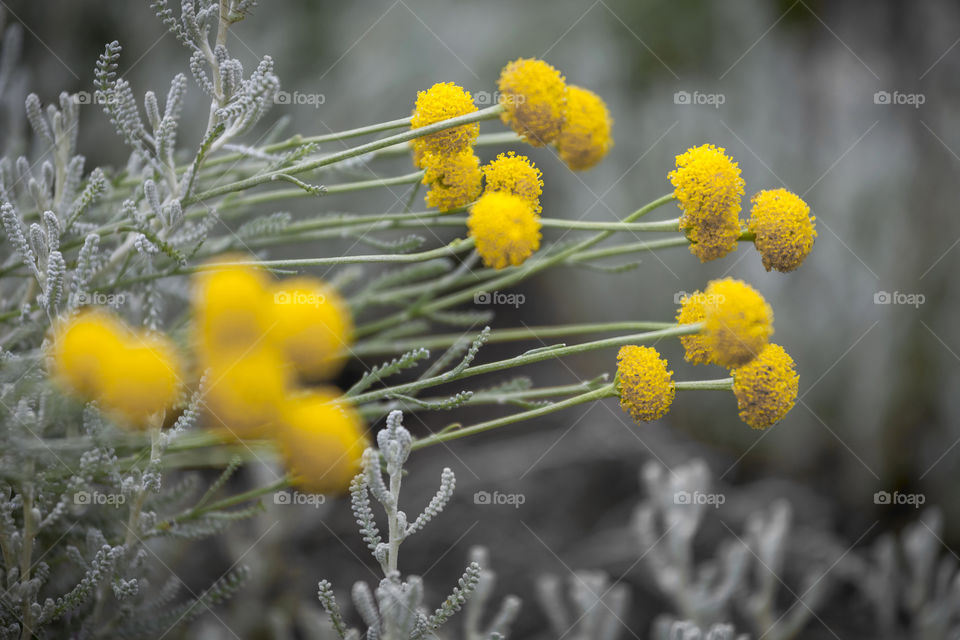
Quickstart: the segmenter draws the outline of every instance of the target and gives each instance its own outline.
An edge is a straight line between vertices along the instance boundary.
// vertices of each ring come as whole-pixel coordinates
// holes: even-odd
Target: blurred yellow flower
[[[741,231],[739,216],[744,188],[744,183],[737,163],[727,156],[724,149],[705,144],[691,149],[676,157],[676,169],[668,174],[674,189],[674,195],[683,213],[680,218],[680,229],[685,231],[692,242],[689,250],[703,262],[720,258],[735,250]]]
[[[249,266],[225,266],[200,271],[194,279],[193,293],[194,339],[197,354],[203,361],[225,357],[237,357],[263,341],[272,324],[272,316],[267,297],[268,277],[261,271]],[[243,258],[239,256],[223,256],[218,261],[223,262]]]
[[[541,236],[540,230],[541,226],[540,219],[527,200],[511,194],[499,192],[487,192],[471,208],[467,223],[470,236],[474,238],[476,245],[476,250],[487,267],[502,269],[509,265],[519,266],[539,248]]]
[[[656,420],[667,413],[675,397],[675,384],[672,378],[673,372],[667,369],[668,364],[654,348],[642,346],[628,345],[619,350],[617,358],[617,377],[621,408],[638,423]]]
[[[794,406],[798,392],[798,378],[793,360],[780,345],[771,343],[766,346],[755,359],[731,372],[734,380],[733,390],[737,399],[740,418],[754,429],[764,429],[780,421]]]
[[[521,58],[509,63],[502,69],[498,84],[499,102],[505,109],[501,117],[504,123],[512,127],[525,141],[534,146],[543,146],[555,140],[560,133],[566,114],[567,85],[561,73],[543,60]]]
[[[479,164],[479,160],[470,148],[455,154],[438,154],[428,153],[423,156],[422,165],[425,169],[422,183],[431,186],[426,196],[427,207],[434,207],[442,211],[447,211],[467,205],[479,196],[482,186],[482,175]]]
[[[539,214],[542,210],[540,203],[540,198],[543,186],[542,173],[526,156],[516,154],[512,151],[505,154],[501,153],[483,168],[486,192],[504,192],[518,196],[531,203],[535,213]]]
[[[125,349],[129,331],[117,317],[100,310],[84,310],[66,319],[62,319],[55,324],[50,352],[52,359],[52,374],[61,386],[88,400],[94,399],[102,393],[104,376],[109,363],[116,361],[117,355]]]
[[[784,188],[762,191],[754,195],[751,201],[753,205],[747,230],[755,234],[754,244],[761,255],[763,265],[767,271],[775,269],[781,272],[789,272],[799,267],[811,250],[817,233],[815,227],[815,217],[810,216],[810,207],[798,196]]]
[[[411,120],[411,128],[416,129],[455,117],[478,111],[469,92],[452,82],[434,84],[428,91],[419,91]],[[417,139],[414,145],[414,160],[416,165],[422,167],[421,160],[423,155],[430,153],[452,155],[468,149],[475,143],[479,132],[479,124],[471,123],[433,133]]]
[[[319,390],[292,396],[284,402],[282,426],[277,432],[277,440],[281,454],[295,486],[312,493],[335,493],[345,491],[360,468],[362,455],[368,443],[362,419],[352,406],[339,402],[334,392],[327,390]]]
[[[710,281],[704,293],[704,341],[711,355],[711,362],[727,367],[742,366],[756,357],[767,344],[773,332],[773,311],[761,294],[744,282],[730,278]]]
[[[225,432],[228,436],[239,439],[256,438],[271,435],[277,425],[280,409],[290,386],[291,366],[281,355],[279,351],[270,345],[261,345],[237,357],[221,355],[206,364],[209,368],[204,385],[204,405],[212,420],[212,426]]]
[[[278,345],[284,357],[292,363],[299,374],[308,380],[329,379],[337,375],[342,366],[352,340],[353,323],[349,308],[337,290],[320,279],[304,276],[280,281],[271,286],[273,319],[270,335],[273,342]]]
[[[579,171],[589,169],[601,161],[613,146],[611,131],[613,122],[605,103],[598,95],[584,88],[568,85],[566,118],[555,143],[559,156],[571,169]]]

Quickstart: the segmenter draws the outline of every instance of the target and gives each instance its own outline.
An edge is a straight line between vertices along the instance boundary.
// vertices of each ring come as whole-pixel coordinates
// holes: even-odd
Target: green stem
[[[728,391],[732,389],[734,379],[731,377],[721,379],[693,381],[679,381],[674,384],[677,390],[721,390]]]
[[[277,491],[281,490],[290,486],[290,477],[285,477],[267,486],[255,488],[239,494],[234,495],[206,505],[201,508],[196,508],[172,519],[171,523],[178,523],[196,519],[208,513],[221,510],[235,506]]]

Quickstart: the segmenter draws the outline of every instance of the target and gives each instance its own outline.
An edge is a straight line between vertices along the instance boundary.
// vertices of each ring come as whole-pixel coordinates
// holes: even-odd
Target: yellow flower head
[[[676,169],[670,172],[669,177],[674,187],[674,194],[683,213],[680,218],[680,227],[692,242],[689,250],[704,262],[722,257],[736,249],[741,230],[739,216],[744,188],[744,183],[737,163],[727,156],[724,149],[705,144],[691,149],[676,157]]]
[[[751,201],[753,205],[747,230],[755,234],[755,245],[761,256],[763,264],[767,271],[774,269],[783,272],[788,272],[797,268],[804,260],[812,248],[817,233],[815,227],[815,217],[811,216],[809,206],[797,195],[784,188],[762,191],[754,195]]]
[[[730,278],[710,281],[704,293],[704,343],[710,353],[711,362],[731,368],[741,366],[755,358],[767,344],[773,332],[773,312],[761,294],[744,282]]]
[[[447,211],[467,205],[479,196],[482,188],[482,174],[479,164],[479,160],[474,154],[470,148],[455,154],[424,154],[423,159],[424,173],[423,184],[431,186],[426,197],[427,206],[436,208],[442,211]]]
[[[178,356],[171,341],[161,334],[136,334],[131,334],[128,344],[122,350],[112,352],[108,359],[109,365],[104,370],[100,400],[105,410],[136,426],[146,426],[150,418],[159,414],[176,403],[182,383],[182,367]]]
[[[204,359],[241,354],[262,341],[271,322],[269,305],[265,304],[268,279],[262,271],[246,266],[226,266],[221,268],[201,271],[195,278],[193,291],[194,337],[198,354]],[[244,258],[239,256],[224,256],[219,261],[227,261]]]
[[[522,198],[508,193],[498,192],[487,192],[471,208],[467,224],[470,236],[474,238],[477,251],[486,266],[501,270],[509,265],[519,266],[539,248],[541,236],[540,230],[541,226],[540,219],[529,202]]]
[[[601,161],[613,146],[611,132],[613,121],[603,100],[596,94],[586,89],[572,85],[568,87],[566,118],[555,144],[560,157],[571,169],[579,171],[589,169]]]
[[[368,444],[362,420],[353,407],[337,401],[338,397],[331,392],[325,390],[311,392],[291,397],[285,402],[282,425],[277,434],[278,444],[294,484],[305,491],[316,493],[341,492],[346,490],[352,478],[359,472],[362,455]]]
[[[740,418],[754,429],[764,429],[780,421],[794,406],[798,392],[798,380],[793,359],[778,345],[771,343],[766,346],[755,359],[731,372],[734,380],[733,388],[738,404]]]
[[[478,111],[469,92],[452,82],[434,84],[428,91],[419,91],[411,120],[411,128],[416,129],[455,117]],[[418,161],[418,153],[456,154],[469,148],[475,143],[479,133],[479,123],[471,123],[433,133],[418,139],[414,145],[415,163],[422,167]]]
[[[339,373],[352,340],[353,322],[348,305],[334,288],[319,279],[305,276],[283,280],[274,284],[271,289],[274,315],[270,336],[287,360],[292,363],[299,374],[309,380],[328,379]]]
[[[210,363],[204,386],[204,401],[214,427],[221,429],[229,436],[240,439],[261,437],[270,433],[277,423],[280,409],[290,384],[290,365],[277,350],[268,345],[262,345],[236,357],[218,356]]]
[[[705,315],[705,295],[698,291],[684,297],[676,317],[678,324],[689,324],[703,322]],[[706,343],[706,339],[703,333],[698,333],[680,336],[680,340],[685,349],[685,359],[694,364],[706,364],[711,362],[711,353]]]
[[[52,377],[63,387],[88,400],[98,397],[102,390],[104,376],[109,365],[116,360],[116,355],[124,351],[129,337],[127,328],[114,315],[98,310],[85,310],[69,318],[57,322],[54,327],[50,352],[52,360]]]
[[[555,140],[560,133],[566,114],[567,85],[564,78],[558,70],[542,60],[521,58],[509,63],[502,69],[498,84],[499,102],[505,109],[501,117],[504,123],[510,126],[532,146],[543,146]]]
[[[662,359],[656,349],[650,347],[627,345],[619,350],[617,358],[617,375],[621,408],[638,423],[656,420],[667,413],[675,397],[675,385],[672,379],[673,372],[668,370],[666,360]]]
[[[487,192],[505,192],[518,196],[531,203],[535,213],[539,214],[542,210],[539,199],[543,188],[542,173],[526,156],[518,155],[511,151],[506,154],[502,153],[483,168]]]

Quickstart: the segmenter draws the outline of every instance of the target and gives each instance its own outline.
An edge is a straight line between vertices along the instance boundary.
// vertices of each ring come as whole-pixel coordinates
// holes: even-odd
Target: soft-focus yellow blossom
[[[271,326],[272,316],[267,297],[268,277],[261,271],[249,266],[225,266],[199,272],[194,280],[193,297],[194,327],[194,340],[199,358],[236,357],[262,342]],[[220,257],[221,262],[242,258],[238,256]]]
[[[676,157],[676,169],[670,172],[669,177],[674,187],[674,195],[683,213],[680,218],[680,229],[685,231],[692,242],[690,249],[703,263],[722,257],[735,250],[741,231],[739,216],[744,188],[744,183],[737,163],[727,156],[724,149],[705,144],[691,149]]]
[[[673,372],[667,369],[667,363],[654,348],[642,346],[627,345],[619,350],[617,358],[617,375],[621,408],[638,423],[656,420],[667,413],[675,397],[675,385],[672,379]]]
[[[411,120],[411,128],[416,129],[455,117],[478,111],[469,92],[451,82],[434,84],[429,90],[418,92],[416,104]],[[417,139],[414,145],[414,160],[416,165],[422,167],[421,161],[423,154],[432,153],[452,155],[468,149],[475,143],[479,132],[479,123],[471,123],[433,133]]]
[[[423,159],[424,175],[422,183],[431,186],[426,196],[427,207],[434,207],[442,211],[447,211],[467,205],[479,196],[482,188],[482,174],[478,159],[470,148],[455,154],[424,154]]]
[[[767,344],[773,332],[773,311],[760,293],[744,282],[730,278],[710,281],[704,292],[704,341],[713,363],[732,368],[744,365],[758,355]]]
[[[559,156],[571,169],[579,171],[589,169],[601,161],[613,146],[611,131],[613,122],[605,103],[598,95],[586,89],[571,85],[568,89],[566,118],[555,143]]]
[[[182,383],[183,370],[178,356],[172,343],[164,335],[133,333],[126,348],[113,352],[104,371],[100,400],[104,409],[121,417],[127,422],[137,426],[147,426],[151,417],[158,416],[176,402]]]
[[[50,352],[52,359],[52,376],[64,387],[88,400],[96,398],[102,392],[105,369],[125,350],[129,335],[127,328],[113,315],[99,310],[85,310],[55,324]]]
[[[274,313],[270,336],[272,341],[278,345],[284,357],[293,364],[299,375],[311,380],[331,378],[339,373],[352,340],[353,322],[347,304],[335,289],[320,279],[305,276],[281,280],[271,287],[271,297]]]
[[[690,324],[702,322],[705,316],[705,298],[702,292],[698,291],[684,296],[676,317],[678,324]],[[704,334],[700,333],[680,336],[680,340],[685,349],[685,359],[694,364],[706,364],[711,362],[711,352],[707,346]]]
[[[740,418],[754,429],[764,429],[780,421],[794,406],[798,392],[798,380],[793,359],[778,345],[771,343],[766,346],[755,359],[731,372],[734,380],[733,390],[737,399]]]
[[[774,269],[783,272],[788,272],[797,268],[804,260],[812,248],[817,233],[815,227],[815,217],[811,216],[809,206],[797,195],[784,188],[762,191],[754,195],[751,201],[753,205],[747,229],[755,235],[755,245],[761,256],[763,264],[767,271]]]
[[[275,431],[283,401],[290,386],[291,366],[272,345],[260,345],[237,357],[219,356],[207,363],[208,369],[204,386],[204,404],[210,414],[212,426],[235,438],[254,438],[270,435]]]
[[[542,210],[540,203],[540,198],[543,186],[542,173],[526,156],[516,154],[512,151],[505,154],[501,153],[483,168],[486,192],[505,192],[518,196],[531,203],[535,213],[539,214]]]
[[[333,493],[345,491],[354,475],[360,470],[360,462],[367,443],[362,420],[352,406],[337,402],[337,397],[330,391],[323,390],[310,392],[288,398],[284,406],[282,424],[277,433],[278,444],[288,470],[292,477],[294,485],[305,491],[316,493]]]
[[[506,109],[501,116],[504,123],[510,126],[532,146],[543,146],[555,140],[560,133],[566,114],[566,102],[567,88],[565,80],[561,73],[543,60],[521,58],[509,63],[502,69],[498,84],[499,102]]]
[[[483,195],[471,208],[467,224],[469,229],[470,236],[474,238],[477,251],[486,266],[501,270],[509,265],[519,266],[539,248],[541,236],[540,230],[541,226],[540,219],[527,200],[511,194],[499,192],[490,192]]]

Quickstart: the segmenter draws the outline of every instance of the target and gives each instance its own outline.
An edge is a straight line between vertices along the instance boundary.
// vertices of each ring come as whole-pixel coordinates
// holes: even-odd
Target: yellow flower
[[[748,230],[755,234],[755,246],[761,254],[762,262],[767,271],[774,269],[783,272],[788,272],[797,268],[811,251],[817,233],[815,227],[815,217],[810,216],[810,208],[800,197],[784,188],[762,191],[754,195],[751,201],[753,205]]]
[[[767,344],[773,332],[773,312],[761,294],[744,282],[730,278],[710,281],[704,293],[704,343],[710,352],[711,362],[728,367],[742,366],[757,356]]]
[[[271,315],[266,296],[268,279],[262,271],[246,266],[227,266],[220,268],[202,271],[195,277],[193,295],[194,326],[193,330],[196,349],[201,358],[207,360],[225,356],[238,356],[261,342],[271,325]],[[243,259],[239,256],[223,256],[220,261]]]
[[[59,321],[55,324],[50,351],[53,378],[63,387],[88,400],[96,398],[102,392],[104,375],[109,364],[115,361],[117,355],[125,350],[129,330],[114,316],[99,310],[82,311],[68,319]]]
[[[744,186],[738,165],[725,155],[725,149],[706,144],[692,149],[676,157],[676,169],[670,172],[669,177],[674,187],[674,194],[683,213],[680,218],[680,227],[692,242],[689,250],[704,262],[722,257],[737,248],[737,240],[741,232],[739,217]]]
[[[702,292],[698,291],[684,297],[676,317],[678,324],[690,324],[702,322],[705,316],[705,298]],[[711,362],[711,352],[707,346],[705,336],[701,333],[680,336],[680,340],[685,349],[685,359],[694,364],[706,364]]]
[[[656,420],[667,413],[675,397],[675,385],[672,379],[673,372],[667,369],[667,362],[661,358],[656,349],[650,347],[627,345],[619,350],[617,358],[617,376],[621,408],[638,423]]]
[[[315,493],[341,492],[346,490],[352,478],[359,472],[362,455],[367,445],[363,422],[358,413],[349,405],[337,402],[336,394],[323,389],[291,397],[285,402],[282,425],[277,434],[278,445],[294,484],[303,490]]]
[[[305,276],[283,280],[276,283],[271,287],[274,316],[270,337],[277,344],[285,358],[293,364],[298,373],[309,380],[328,379],[339,373],[352,340],[353,321],[347,304],[335,289],[321,280]]]
[[[543,183],[541,171],[525,156],[517,155],[512,150],[506,154],[502,153],[483,168],[487,192],[505,192],[518,196],[531,203],[535,213],[539,214],[542,210],[539,199],[542,192]]]
[[[798,380],[793,359],[778,345],[771,343],[766,346],[755,359],[731,372],[734,380],[733,390],[737,399],[740,418],[754,429],[764,429],[780,421],[794,406],[798,392]]]
[[[506,109],[501,116],[504,123],[510,126],[532,146],[543,146],[555,140],[560,133],[566,114],[566,101],[567,89],[565,80],[558,70],[542,60],[521,58],[509,63],[502,69],[498,84],[499,102]]]
[[[561,159],[573,170],[586,170],[597,164],[609,151],[613,146],[611,131],[613,122],[604,101],[596,94],[586,89],[572,85],[568,87],[566,118],[555,144]]]
[[[230,436],[241,439],[261,437],[271,432],[277,423],[280,409],[290,384],[290,366],[277,350],[268,345],[262,345],[236,357],[218,356],[210,363],[204,387],[204,402],[215,428],[220,428]]]
[[[482,175],[479,164],[479,160],[470,148],[455,154],[438,154],[428,153],[423,156],[424,175],[422,183],[431,187],[426,196],[427,207],[436,207],[443,212],[465,206],[477,198],[482,190]]]
[[[411,120],[411,128],[416,129],[455,117],[478,111],[469,92],[451,82],[434,84],[428,91],[419,91]],[[418,153],[436,153],[450,155],[469,149],[476,141],[479,131],[479,123],[471,123],[433,133],[418,139],[414,146],[416,166],[422,166],[418,160]]]
[[[105,410],[121,417],[135,426],[146,426],[153,415],[157,416],[176,402],[182,382],[182,368],[174,347],[167,337],[157,334],[135,334],[129,335],[127,347],[112,353],[108,360],[109,365],[104,369],[100,399]]]
[[[541,235],[540,231],[541,225],[540,220],[529,202],[515,195],[499,192],[484,193],[471,209],[467,224],[471,235],[476,243],[476,249],[487,267],[501,269],[509,265],[517,266],[521,264],[539,248]]]

